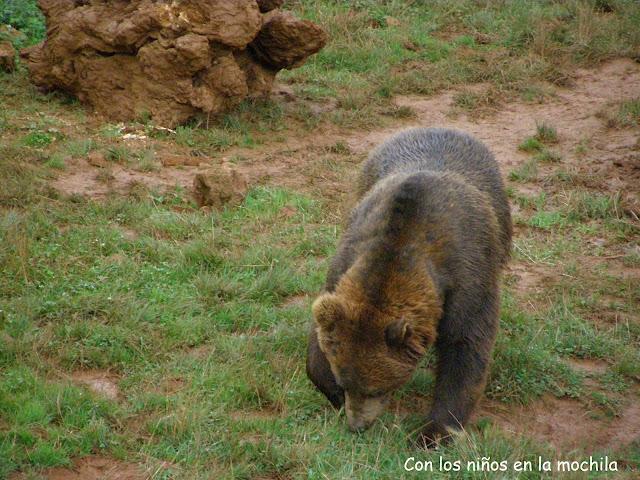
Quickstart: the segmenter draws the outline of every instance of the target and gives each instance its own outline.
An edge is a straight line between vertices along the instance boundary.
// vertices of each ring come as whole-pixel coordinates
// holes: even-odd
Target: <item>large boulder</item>
[[[327,36],[322,29],[308,21],[303,21],[277,9],[283,2],[272,0],[186,0],[170,2],[158,0],[38,0],[47,21],[47,40],[40,45],[22,52],[34,83],[45,90],[59,89],[74,95],[100,113],[114,120],[130,120],[150,115],[156,123],[171,127],[184,122],[199,112],[216,114],[225,111],[248,97],[262,96],[269,93],[278,69],[296,67],[326,44]]]

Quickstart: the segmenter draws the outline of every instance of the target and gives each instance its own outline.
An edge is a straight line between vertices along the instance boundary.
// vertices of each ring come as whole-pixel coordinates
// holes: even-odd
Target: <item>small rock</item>
[[[244,198],[248,189],[248,183],[246,177],[235,169],[225,166],[221,166],[202,173],[198,173],[194,179],[194,197],[199,207],[211,207],[219,209],[226,205],[238,205]]]
[[[0,70],[3,70],[7,72],[13,72],[16,67],[16,63],[15,59],[16,55],[16,52],[13,46],[10,42],[5,41],[0,43]]]

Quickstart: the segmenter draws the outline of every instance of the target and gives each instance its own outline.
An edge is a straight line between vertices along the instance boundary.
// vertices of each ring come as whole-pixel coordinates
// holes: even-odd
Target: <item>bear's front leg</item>
[[[418,440],[418,445],[425,448],[430,448],[442,443],[446,443],[452,435],[462,430],[484,390],[490,359],[490,354],[493,343],[493,334],[488,337],[455,342],[440,341],[436,343],[438,358],[437,375],[433,406],[426,425],[419,435]]]
[[[316,330],[313,326],[309,335],[306,370],[309,378],[314,384],[328,399],[334,407],[338,409],[342,407],[345,401],[343,389],[338,386],[327,359],[325,355],[319,347]]]

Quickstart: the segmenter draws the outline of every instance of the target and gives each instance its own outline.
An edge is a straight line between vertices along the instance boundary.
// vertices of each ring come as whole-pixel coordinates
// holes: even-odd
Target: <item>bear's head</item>
[[[367,428],[383,412],[391,393],[408,382],[429,345],[435,340],[437,325],[442,311],[440,299],[436,294],[431,280],[427,275],[409,278],[396,278],[393,274],[387,279],[386,286],[381,293],[373,298],[347,273],[341,280],[334,292],[323,294],[316,299],[312,308],[320,348],[325,354],[338,384],[345,391],[345,407],[349,428],[355,431]]]

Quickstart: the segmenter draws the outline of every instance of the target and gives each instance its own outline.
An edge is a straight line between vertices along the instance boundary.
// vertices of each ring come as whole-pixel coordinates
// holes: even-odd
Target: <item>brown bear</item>
[[[360,175],[357,206],[353,209],[329,269],[324,292],[313,303],[313,322],[308,345],[307,374],[320,391],[338,408],[344,404],[349,427],[355,431],[367,428],[383,410],[392,392],[408,382],[429,346],[435,345],[438,360],[436,384],[432,408],[418,441],[426,447],[438,442],[465,425],[484,388],[499,318],[499,276],[510,255],[512,228],[510,210],[497,163],[487,148],[471,136],[454,130],[416,127],[394,135],[371,153]]]

